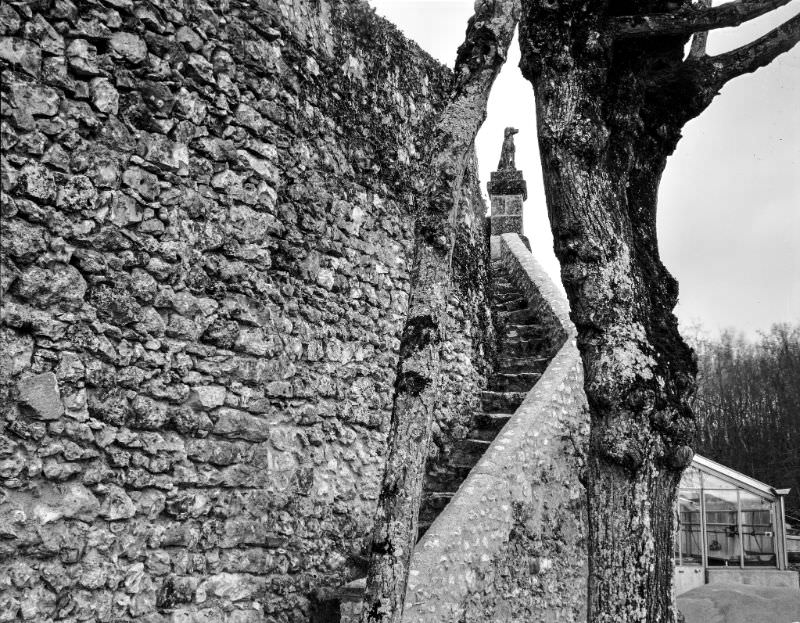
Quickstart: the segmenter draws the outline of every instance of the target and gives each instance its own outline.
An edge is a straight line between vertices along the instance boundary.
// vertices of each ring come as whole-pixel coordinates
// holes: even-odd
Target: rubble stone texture
[[[382,464],[400,331],[407,304],[414,205],[427,160],[425,141],[447,94],[451,75],[361,2],[150,0],[40,0],[0,4],[0,65],[2,69],[2,319],[0,345],[0,621],[312,621],[316,596],[361,574]],[[483,205],[473,169],[460,213],[449,337],[444,352],[446,374],[431,455],[443,457],[464,433],[489,365],[492,332],[485,293],[488,260]]]

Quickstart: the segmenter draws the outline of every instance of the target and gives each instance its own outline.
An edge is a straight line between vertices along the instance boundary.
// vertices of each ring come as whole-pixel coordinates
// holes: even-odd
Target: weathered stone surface
[[[109,80],[105,78],[95,78],[90,83],[90,91],[93,104],[97,110],[103,113],[117,114],[119,105],[119,94]]]
[[[100,506],[98,500],[87,488],[78,483],[71,483],[46,490],[34,506],[33,511],[34,517],[43,524],[53,523],[62,517],[81,520],[89,523],[97,517]]]
[[[79,271],[71,265],[56,263],[49,269],[44,269],[37,266],[30,266],[21,274],[17,282],[17,293],[21,298],[29,301],[33,304],[41,307],[45,307],[59,302],[69,308],[74,308],[80,304],[86,292],[87,285]]]
[[[143,61],[147,56],[147,47],[145,42],[142,38],[135,34],[130,32],[118,31],[113,34],[110,40],[111,48],[122,57],[131,63],[137,64]]]
[[[22,219],[11,219],[3,223],[4,231],[4,247],[9,255],[21,261],[26,262],[36,258],[48,245],[48,237],[45,229],[40,226],[30,224]]]
[[[78,211],[86,209],[91,210],[95,208],[97,197],[97,191],[89,178],[83,174],[74,176],[63,186],[57,191],[56,205],[66,211]]]
[[[63,413],[63,406],[56,377],[52,372],[24,377],[17,382],[18,398],[21,405],[30,409],[35,418],[46,420],[57,420]]]
[[[0,501],[0,552],[27,568],[19,585],[2,586],[0,614],[37,620],[308,621],[316,589],[337,586],[356,571],[374,512],[402,322],[405,316],[413,227],[409,212],[425,162],[424,146],[434,116],[445,104],[450,74],[361,3],[149,3],[142,0],[0,3],[0,69],[2,73],[3,223],[0,352],[0,485],[9,494]],[[457,249],[448,373],[433,452],[446,453],[469,415],[487,360],[483,204],[471,173]],[[363,45],[364,32],[382,42],[379,51]]]
[[[6,61],[13,67],[17,66],[30,76],[38,77],[41,71],[41,51],[40,47],[29,41],[14,37],[0,37],[0,59]]]
[[[77,73],[84,76],[94,76],[100,74],[100,69],[97,63],[97,48],[84,39],[74,39],[67,47],[66,52],[66,56],[71,69]]]
[[[28,163],[20,170],[19,183],[27,195],[35,200],[48,201],[54,196],[56,189],[54,178],[52,173],[44,167],[35,163]]]
[[[110,521],[132,518],[136,511],[136,507],[131,499],[122,488],[114,485],[105,485],[105,498],[97,514]]]
[[[54,89],[47,86],[35,83],[25,82],[16,82],[9,85],[11,90],[14,105],[19,109],[23,109],[31,115],[51,117],[57,114],[61,98],[59,93]]]
[[[141,196],[144,200],[155,200],[160,190],[158,179],[156,176],[139,168],[132,168],[127,170],[123,174],[123,183],[131,188]]]

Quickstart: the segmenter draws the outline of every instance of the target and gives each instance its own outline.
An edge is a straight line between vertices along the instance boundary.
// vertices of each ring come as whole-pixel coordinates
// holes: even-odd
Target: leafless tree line
[[[796,522],[800,529],[800,325],[775,324],[757,340],[748,340],[732,331],[724,331],[718,339],[696,338],[692,341],[698,355],[697,394],[694,403],[698,429],[697,452],[778,488],[792,487],[792,491],[786,501],[788,515],[798,518]]]

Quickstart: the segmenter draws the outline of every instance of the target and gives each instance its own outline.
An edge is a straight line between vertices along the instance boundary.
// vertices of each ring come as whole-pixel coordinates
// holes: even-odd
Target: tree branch
[[[690,35],[694,33],[720,28],[737,26],[787,4],[791,0],[736,0],[717,7],[693,6],[681,9],[673,13],[661,13],[645,15],[627,15],[613,18],[611,25],[612,31],[619,37],[668,36]]]
[[[692,40],[689,54],[689,58],[699,58],[706,55],[706,51],[708,35],[708,31],[702,31],[694,34]],[[711,8],[711,0],[699,0],[697,7],[705,9]]]
[[[800,14],[798,14],[751,43],[723,54],[686,61],[689,69],[700,69],[701,82],[717,90],[730,80],[744,74],[753,72],[767,65],[780,55],[792,49],[800,40]]]

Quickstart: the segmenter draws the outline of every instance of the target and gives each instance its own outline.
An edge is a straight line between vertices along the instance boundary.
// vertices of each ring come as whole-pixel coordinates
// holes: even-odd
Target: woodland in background
[[[697,395],[694,404],[698,427],[697,452],[777,488],[791,487],[792,491],[786,500],[787,520],[800,529],[800,325],[775,324],[757,340],[748,340],[732,331],[724,331],[717,340],[700,337],[690,340],[698,355]]]

